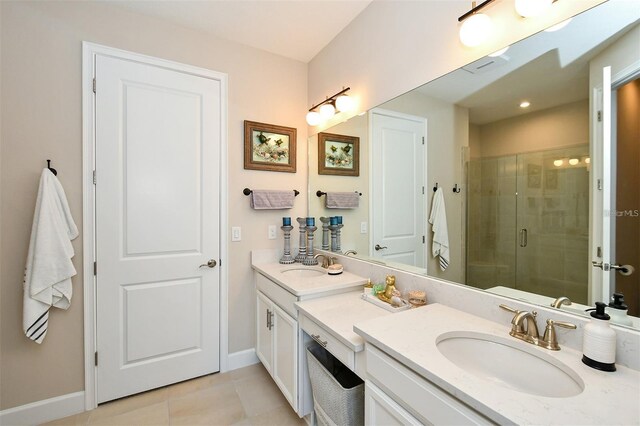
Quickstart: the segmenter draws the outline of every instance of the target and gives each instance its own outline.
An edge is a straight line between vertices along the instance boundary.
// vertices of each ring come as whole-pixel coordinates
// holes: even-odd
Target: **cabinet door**
[[[399,425],[421,425],[421,423],[376,386],[367,381],[365,384],[365,425],[369,425],[373,426],[378,425],[392,426]]]
[[[257,327],[256,330],[256,353],[258,357],[268,371],[272,372],[273,347],[271,326],[269,326],[272,322],[272,312],[273,314],[272,304],[268,298],[258,291],[257,293],[256,308]]]
[[[275,314],[272,327],[274,351],[272,377],[292,407],[297,413],[297,366],[298,332],[297,321],[276,305],[272,305]]]

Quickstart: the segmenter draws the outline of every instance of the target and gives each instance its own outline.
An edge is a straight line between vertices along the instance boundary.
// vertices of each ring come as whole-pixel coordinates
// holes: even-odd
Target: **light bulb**
[[[320,107],[319,111],[320,115],[323,119],[330,119],[335,113],[335,107],[330,103],[326,103],[321,106]]]
[[[554,160],[553,164],[555,165],[553,166],[559,167],[563,165],[564,163],[565,162],[561,159],[557,159],[559,160]]]
[[[322,120],[320,114],[315,111],[311,111],[307,113],[306,118],[307,123],[311,126],[315,126],[319,124],[320,124],[321,120]]]
[[[515,0],[515,8],[517,13],[521,16],[526,18],[539,16],[547,10],[552,4],[553,0]]]
[[[506,47],[488,55],[490,57],[497,57],[503,55],[508,50],[510,46],[508,46]]]
[[[586,157],[584,160],[584,161],[586,164],[590,164],[590,157]]]
[[[579,163],[579,159],[575,158],[571,158],[570,160],[569,158],[569,164],[572,165],[577,165]]]
[[[464,20],[460,28],[459,34],[460,40],[465,46],[472,47],[478,46],[486,40],[487,40],[491,33],[491,19],[488,15],[477,13]]]
[[[341,112],[345,112],[349,111],[353,109],[354,105],[353,99],[348,96],[348,95],[345,94],[340,96],[336,99],[336,106],[337,110]]]
[[[522,108],[528,108],[530,106],[530,102],[528,101],[525,101],[521,102],[519,106]]]

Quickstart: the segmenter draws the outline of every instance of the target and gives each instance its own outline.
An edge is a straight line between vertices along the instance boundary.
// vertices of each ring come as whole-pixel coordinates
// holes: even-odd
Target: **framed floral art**
[[[296,173],[296,146],[297,130],[293,128],[244,120],[244,169],[271,171],[287,172]]]
[[[328,133],[318,133],[318,174],[325,175],[359,176],[359,137],[341,135]]]

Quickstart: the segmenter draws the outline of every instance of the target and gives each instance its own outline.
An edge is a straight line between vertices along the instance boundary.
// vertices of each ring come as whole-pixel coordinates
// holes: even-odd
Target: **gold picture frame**
[[[244,169],[296,173],[296,151],[297,129],[288,127],[250,121],[244,120]]]
[[[327,133],[318,133],[318,174],[323,175],[355,176],[359,176],[359,137],[342,135]]]

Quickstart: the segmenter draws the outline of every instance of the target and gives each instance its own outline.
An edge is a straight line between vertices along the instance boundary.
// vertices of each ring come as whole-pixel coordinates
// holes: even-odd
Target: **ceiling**
[[[138,0],[122,1],[116,0],[109,3],[138,13],[166,20],[185,27],[206,32],[218,37],[307,63],[347,26],[352,20],[370,4],[372,0],[185,0],[154,0],[146,1]]]

